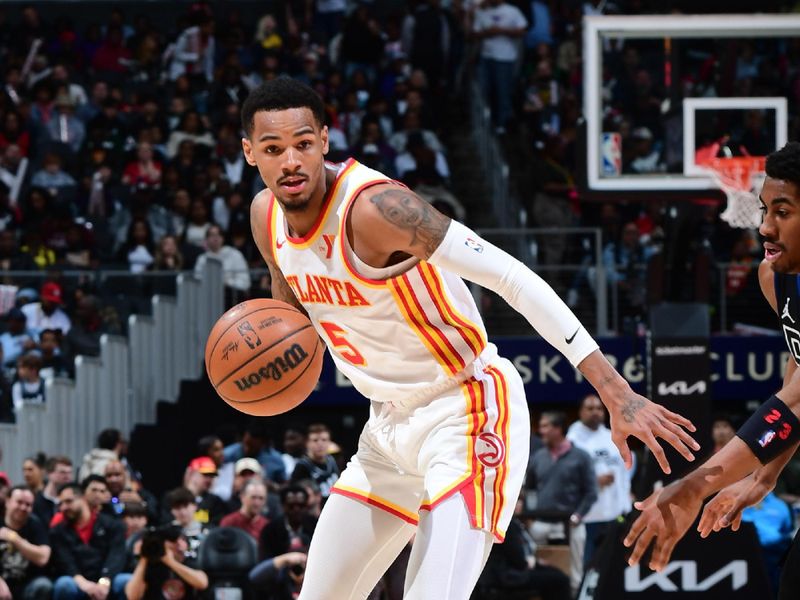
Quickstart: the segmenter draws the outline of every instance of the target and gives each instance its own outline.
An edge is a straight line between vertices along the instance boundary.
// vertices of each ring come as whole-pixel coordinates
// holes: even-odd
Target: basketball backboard
[[[584,16],[584,113],[586,120],[587,185],[591,190],[628,192],[655,191],[684,191],[717,189],[712,178],[695,164],[695,154],[718,130],[723,141],[731,138],[732,152],[764,155],[786,144],[788,133],[788,101],[783,93],[791,84],[781,74],[779,60],[761,60],[761,56],[787,55],[787,48],[800,48],[800,14],[743,14],[739,15],[684,15]],[[751,149],[741,142],[742,127],[759,126],[759,144]],[[771,87],[763,82],[779,82]]]
[[[711,97],[709,98],[683,98],[683,174],[688,177],[697,178],[708,178],[707,169],[697,164],[697,153],[709,144],[724,146],[734,133],[747,127],[747,120],[760,119],[766,137],[765,144],[774,148],[780,148],[787,143],[788,107],[787,97],[722,98]],[[751,155],[759,153],[754,149],[750,149],[738,139],[728,151],[737,154]]]

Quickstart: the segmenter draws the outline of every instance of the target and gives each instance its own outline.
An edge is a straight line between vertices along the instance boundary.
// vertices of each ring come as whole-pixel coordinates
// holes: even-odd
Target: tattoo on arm
[[[268,261],[271,279],[271,290],[273,299],[285,302],[293,306],[299,310],[308,317],[307,312],[300,302],[292,289],[277,266],[273,261]]]
[[[415,246],[423,248],[428,258],[434,252],[444,238],[451,220],[437,211],[429,204],[416,196],[413,192],[397,189],[389,189],[378,193],[371,197],[371,202],[376,206],[383,217],[397,227],[411,234],[410,246]]]
[[[642,398],[634,396],[625,400],[621,410],[621,412],[626,423],[630,423],[636,421],[636,413],[645,405],[645,401]]]

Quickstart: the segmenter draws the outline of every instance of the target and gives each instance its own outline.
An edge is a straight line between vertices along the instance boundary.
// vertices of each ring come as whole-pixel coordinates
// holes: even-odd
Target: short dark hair
[[[121,514],[121,516],[138,517],[147,517],[147,507],[146,503],[142,502],[126,502]]]
[[[199,439],[197,443],[197,456],[210,456],[209,453],[210,448],[218,441],[222,441],[220,437],[216,435],[208,435]]]
[[[766,173],[770,178],[790,181],[800,188],[800,142],[789,142],[779,150],[768,155],[766,161]]]
[[[280,496],[281,504],[285,504],[289,494],[302,494],[306,501],[307,504],[309,497],[308,492],[306,488],[298,484],[292,484],[280,490]]]
[[[58,465],[66,465],[72,467],[73,465],[71,459],[65,456],[61,455],[53,456],[48,458],[45,467],[46,473],[51,473],[55,471]]]
[[[32,353],[27,353],[18,358],[18,365],[26,368],[34,370],[38,372],[42,366],[42,361],[40,357],[36,354]]]
[[[591,393],[586,395],[580,400],[579,405],[579,409],[582,409],[586,403],[588,399],[593,398],[600,400],[599,396],[595,393]],[[601,403],[602,405],[602,401],[601,399]]]
[[[39,335],[40,337],[40,341],[46,334],[49,335],[53,335],[58,341],[59,334],[57,330],[48,328],[42,330]]]
[[[166,495],[166,502],[170,509],[182,507],[192,503],[197,503],[194,495],[191,491],[184,487],[180,487],[172,490]]]
[[[290,431],[302,434],[304,437],[306,434],[306,426],[300,422],[294,421],[290,421],[284,426],[283,431],[284,435]]]
[[[122,434],[119,429],[109,428],[103,430],[98,434],[97,443],[97,447],[101,449],[113,450],[122,439]]]
[[[216,224],[210,224],[206,231],[205,238],[207,239],[211,233],[212,230],[216,229],[219,235],[223,237],[224,239],[225,235],[225,234],[221,226],[220,226]]]
[[[330,434],[330,430],[328,426],[322,423],[315,423],[308,426],[307,435],[309,436],[313,434],[322,433],[326,432]]]
[[[247,434],[251,437],[263,440],[266,442],[271,441],[272,437],[271,432],[263,421],[262,419],[251,419],[247,421],[244,431]]]
[[[34,493],[31,488],[24,484],[20,484],[12,486],[8,492],[8,498],[11,498],[15,491],[24,491],[30,493]]]
[[[91,474],[86,477],[80,482],[80,486],[83,492],[87,490],[90,484],[94,482],[99,482],[108,487],[106,479],[102,476],[97,474]]]
[[[252,90],[243,104],[241,112],[242,126],[248,137],[252,134],[254,126],[254,117],[257,112],[285,110],[293,108],[310,108],[318,127],[322,128],[325,122],[325,110],[323,101],[320,97],[312,88],[301,82],[286,76],[281,76],[260,85]]]
[[[66,490],[71,489],[77,497],[83,497],[84,491],[80,484],[76,482],[68,482],[58,487],[57,494],[59,497],[61,493]]]
[[[314,494],[320,494],[321,490],[319,484],[312,479],[308,478],[306,479],[297,480],[294,485],[307,489],[306,490],[310,489]]]
[[[30,461],[40,468],[44,469],[47,463],[47,457],[45,453],[40,451],[34,455],[26,457],[24,461]]]
[[[551,425],[560,429],[561,429],[562,433],[566,433],[566,416],[564,412],[558,411],[545,411],[541,414],[541,418],[547,419]]]

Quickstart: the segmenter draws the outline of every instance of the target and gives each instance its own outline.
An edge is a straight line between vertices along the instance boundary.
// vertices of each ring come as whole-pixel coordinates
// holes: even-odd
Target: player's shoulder
[[[253,199],[251,205],[251,214],[260,213],[266,213],[273,198],[271,191],[267,188],[256,194]]]
[[[402,184],[387,177],[385,180],[377,180],[372,184],[360,191],[358,195],[358,199],[365,199],[369,200],[384,195],[388,192],[402,193],[414,195],[409,188]]]
[[[357,196],[353,198],[353,203],[350,209],[351,218],[362,226],[371,225],[379,227],[385,223],[382,207],[388,203],[393,204],[403,202],[407,202],[406,197],[417,198],[408,188],[397,182],[388,179],[385,181],[381,181],[367,187],[358,192]]]

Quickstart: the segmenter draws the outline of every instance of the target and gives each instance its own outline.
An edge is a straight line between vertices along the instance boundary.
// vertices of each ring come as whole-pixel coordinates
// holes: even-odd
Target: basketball
[[[283,413],[299,405],[313,390],[320,376],[324,348],[312,324],[306,316],[287,303],[270,299],[254,299],[236,305],[220,317],[209,334],[205,350],[205,361],[208,377],[219,396],[239,411],[256,416],[270,416]]]

